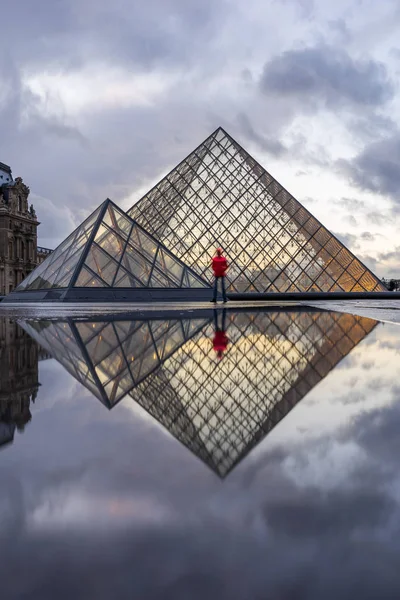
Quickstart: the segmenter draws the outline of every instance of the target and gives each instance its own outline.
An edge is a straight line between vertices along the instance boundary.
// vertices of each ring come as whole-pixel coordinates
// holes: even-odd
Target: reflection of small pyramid
[[[269,174],[235,141],[220,127],[127,212],[178,257],[208,281],[212,280],[209,263],[215,247],[221,245],[226,252],[230,265],[227,277],[229,292],[276,292],[339,291],[354,292],[387,290],[379,280],[360,261]]]
[[[71,298],[78,299],[82,289],[84,298],[90,288],[142,290],[184,290],[196,288],[197,298],[201,289],[209,293],[210,286],[178,259],[108,199],[39,266],[21,283],[16,292],[26,292],[40,290],[69,290]]]
[[[146,378],[185,343],[203,328],[208,319],[194,319],[189,321],[180,319],[151,320],[77,320],[69,319],[62,321],[34,321],[22,322],[21,326],[55,358],[60,362],[69,373],[89,389],[102,403],[111,408],[131,390]]]

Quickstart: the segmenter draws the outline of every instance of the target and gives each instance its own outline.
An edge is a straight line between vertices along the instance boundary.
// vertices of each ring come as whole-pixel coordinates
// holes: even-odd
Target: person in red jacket
[[[212,267],[215,277],[213,303],[217,303],[218,285],[218,280],[221,279],[221,286],[222,290],[223,302],[226,304],[227,300],[225,288],[225,275],[228,268],[228,264],[226,259],[223,255],[223,252],[221,248],[216,249],[216,256],[213,257],[212,262]]]
[[[214,309],[214,317],[215,331],[213,341],[213,348],[217,355],[218,360],[222,359],[227,348],[229,341],[225,328],[226,312],[225,307],[223,310],[221,328],[219,328],[218,321],[218,316],[217,311],[218,310]]]

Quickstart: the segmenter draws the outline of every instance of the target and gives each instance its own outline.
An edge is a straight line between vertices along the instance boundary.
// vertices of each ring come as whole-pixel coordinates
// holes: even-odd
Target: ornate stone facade
[[[30,406],[35,400],[39,388],[38,373],[38,362],[41,357],[41,349],[35,341],[15,322],[5,318],[0,320],[0,447],[13,441],[15,429],[22,433],[27,423],[31,420]]]
[[[0,162],[0,278],[0,297],[10,293],[51,251],[43,248],[38,255],[37,240],[37,228],[39,224],[33,205],[28,206],[29,187],[25,184],[20,176],[13,180],[10,167]]]

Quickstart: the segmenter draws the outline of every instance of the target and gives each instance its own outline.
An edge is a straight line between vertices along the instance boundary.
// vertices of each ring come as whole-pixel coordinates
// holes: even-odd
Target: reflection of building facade
[[[37,344],[17,323],[7,319],[0,319],[0,446],[12,441],[14,437],[15,429],[22,432],[31,418],[30,405],[35,401],[39,386],[38,375],[38,363],[40,351]]]
[[[228,313],[226,318],[229,346],[222,360],[216,360],[212,342],[215,333],[212,319],[121,320],[105,321],[100,319],[26,322],[21,325],[76,378],[107,406],[111,408],[128,394],[187,447],[221,476],[225,476],[265,435],[375,327],[377,321],[352,315],[326,312],[264,312]]]
[[[37,228],[39,224],[33,206],[28,206],[29,187],[25,185],[20,177],[13,179],[10,167],[0,162],[0,296],[10,293],[51,251],[43,249],[38,253],[37,242]]]

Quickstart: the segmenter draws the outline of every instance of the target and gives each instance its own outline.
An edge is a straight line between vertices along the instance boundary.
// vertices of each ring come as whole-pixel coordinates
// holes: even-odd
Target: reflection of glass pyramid
[[[138,202],[128,213],[148,231],[201,276],[210,282],[212,277],[209,266],[215,247],[221,245],[226,252],[230,265],[228,278],[230,292],[239,292],[372,291],[387,291],[378,279],[235,141],[223,129],[219,128]]]
[[[41,340],[41,346],[49,352],[77,379],[110,409],[173,353],[206,323],[205,319],[195,319],[188,321],[177,319],[148,321],[144,320],[130,321],[117,320],[109,321],[75,321],[71,318],[65,321],[34,321],[22,322],[21,325],[36,341]]]
[[[78,288],[122,288],[137,289],[154,288],[169,289],[196,288],[196,294],[199,295],[199,288],[209,290],[209,285],[178,259],[109,200],[107,200],[40,265],[20,284],[16,292],[55,289],[75,290],[71,297],[76,297]]]
[[[108,322],[97,320],[54,322],[21,322],[22,326],[74,376],[108,406],[112,407],[127,393],[186,446],[221,476],[225,476],[272,428],[372,330],[377,322],[367,318],[338,313],[293,311],[281,312],[228,313],[226,330],[230,341],[224,360],[217,361],[211,341],[215,330],[211,320],[182,320],[116,321]]]

